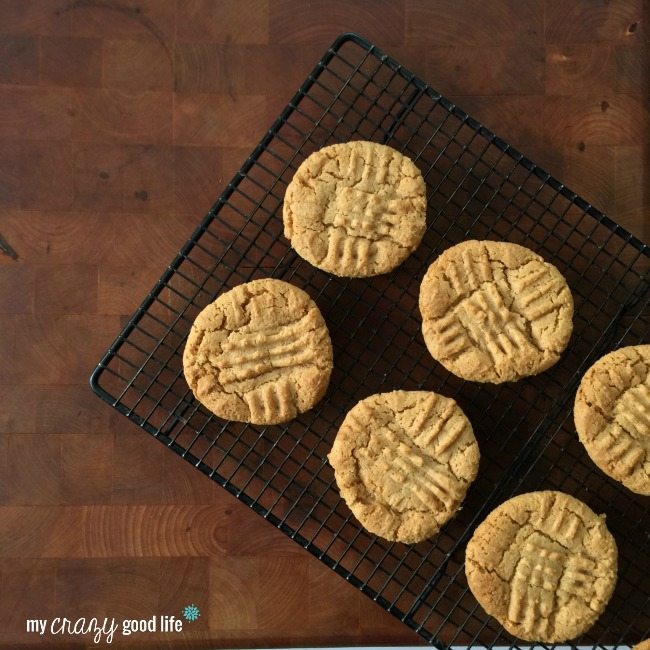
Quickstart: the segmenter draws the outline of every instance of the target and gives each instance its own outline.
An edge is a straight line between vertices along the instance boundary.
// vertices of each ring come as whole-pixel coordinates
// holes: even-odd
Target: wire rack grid
[[[562,489],[585,501],[598,512],[605,512],[620,549],[620,575],[616,592],[604,615],[580,644],[630,643],[650,636],[648,571],[638,571],[639,558],[647,558],[650,521],[647,499],[633,495],[603,475],[591,464],[572,429],[571,402],[582,372],[602,354],[616,347],[650,340],[648,268],[650,253],[647,247],[362,37],[344,33],[330,47],[100,361],[90,380],[95,393],[226,489],[434,645],[446,647],[456,644],[517,647],[516,641],[480,609],[466,586],[463,561],[465,544],[477,524],[502,500],[527,489]],[[506,240],[528,246],[556,265],[567,278],[575,299],[574,335],[560,362],[543,374],[515,383],[492,386],[458,380],[431,359],[422,340],[417,303],[419,284],[429,264],[443,249],[467,239]],[[481,469],[460,513],[432,540],[415,545],[390,543],[364,532],[340,498],[326,457],[345,413],[362,397],[393,389],[429,389],[455,398],[473,423],[481,449]],[[202,308],[223,291],[260,276],[281,278],[305,289],[318,304],[328,324],[335,351],[335,367],[327,395],[317,407],[283,426],[262,427],[219,420],[195,401],[182,376],[182,350],[192,322]],[[345,279],[329,275],[300,260],[282,234],[281,204],[287,183],[305,157],[325,144],[361,138],[389,144],[414,159],[427,181],[428,228],[420,248],[395,272],[369,279]]]

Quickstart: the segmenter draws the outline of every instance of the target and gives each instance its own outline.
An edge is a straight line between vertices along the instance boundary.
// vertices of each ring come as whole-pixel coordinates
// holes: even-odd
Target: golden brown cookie
[[[650,639],[646,639],[638,643],[632,647],[632,650],[650,650]]]
[[[283,206],[284,233],[298,254],[313,265],[338,276],[355,277],[373,276],[392,270],[417,248],[425,231],[426,219],[426,189],[422,174],[410,159],[388,146],[366,141],[354,141],[325,147],[310,155],[299,167],[287,188]]]
[[[575,424],[580,440],[594,463],[606,474],[638,494],[650,495],[650,345],[639,345],[621,348],[604,356],[588,369],[582,379],[575,398],[574,413]]]
[[[523,640],[553,643],[573,639],[589,629],[604,610],[613,592],[617,577],[617,547],[614,539],[606,527],[604,517],[599,517],[581,501],[565,493],[554,491],[543,491],[519,495],[505,502],[491,512],[475,531],[467,546],[465,568],[469,587],[483,609],[499,621],[508,632]]]
[[[288,283],[274,279],[261,279],[240,285],[222,294],[199,314],[192,326],[184,352],[183,361],[185,377],[197,399],[215,414],[225,419],[262,424],[273,424],[286,421],[311,408],[323,397],[328,385],[333,363],[332,347],[327,327],[318,307],[304,291]]]
[[[395,391],[372,395],[356,404],[347,414],[339,430],[329,457],[341,495],[359,521],[367,530],[388,540],[415,543],[437,534],[441,526],[456,514],[478,470],[479,450],[469,421],[454,400],[432,392],[420,391]]]
[[[556,363],[567,345],[572,331],[573,299],[566,281],[557,269],[531,250],[513,243],[470,240],[447,249],[430,265],[421,284],[419,300],[424,340],[431,355],[452,373],[464,379],[479,382],[501,383],[540,373]]]

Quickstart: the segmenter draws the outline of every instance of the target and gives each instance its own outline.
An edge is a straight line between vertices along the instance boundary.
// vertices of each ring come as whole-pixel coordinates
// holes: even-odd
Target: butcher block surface
[[[94,647],[92,634],[52,633],[54,619],[115,619],[118,625],[111,646],[163,648],[249,647],[421,643],[415,634],[222,489],[93,395],[87,378],[109,344],[333,39],[343,31],[358,31],[638,237],[650,240],[648,4],[638,0],[507,0],[491,3],[475,0],[306,1],[295,0],[0,0],[0,647]],[[176,616],[192,603],[201,614],[181,630],[161,631],[161,616]],[[124,636],[122,620],[153,620],[157,630]],[[27,619],[47,620],[45,634],[26,631]]]

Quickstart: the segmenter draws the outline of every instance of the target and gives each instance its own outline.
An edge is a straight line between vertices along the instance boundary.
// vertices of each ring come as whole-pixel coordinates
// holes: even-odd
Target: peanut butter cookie
[[[227,419],[258,424],[273,424],[286,421],[311,408],[323,397],[328,385],[333,363],[332,345],[326,324],[316,304],[304,291],[288,283],[274,279],[261,279],[240,285],[222,294],[199,314],[192,326],[184,352],[183,361],[185,377],[197,399],[218,416]]]
[[[298,254],[313,265],[332,274],[349,277],[366,277],[388,272],[400,264],[417,248],[425,231],[426,219],[426,189],[422,174],[410,159],[388,146],[366,141],[354,141],[325,147],[310,155],[299,167],[287,188],[283,207],[284,233]]]
[[[478,471],[479,449],[469,421],[454,400],[432,392],[420,391],[395,391],[370,396],[357,404],[349,411],[340,428],[329,457],[341,495],[361,524],[370,532],[388,540],[415,543],[437,534],[440,529],[457,511]]]
[[[464,379],[479,382],[501,383],[540,373],[557,362],[565,348],[572,333],[573,299],[567,283],[556,267],[544,261],[540,256],[526,248],[513,243],[471,240],[461,243],[446,250],[431,264],[421,284],[419,305],[423,320],[423,337],[432,356],[451,372]]]
[[[644,495],[650,495],[650,345],[640,345],[620,348],[602,357],[583,376],[575,398],[574,413],[575,426],[580,440],[594,463],[610,477],[620,482],[633,492]]]
[[[552,643],[570,640],[585,632],[593,625],[605,608],[615,587],[617,576],[617,549],[615,541],[605,524],[604,517],[599,517],[581,501],[565,493],[554,491],[543,491],[519,495],[505,502],[491,512],[477,528],[467,546],[465,568],[469,587],[483,609],[498,620],[508,632],[523,640]]]

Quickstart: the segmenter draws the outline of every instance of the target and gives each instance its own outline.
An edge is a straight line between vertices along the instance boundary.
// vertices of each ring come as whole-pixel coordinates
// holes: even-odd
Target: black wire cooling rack
[[[331,46],[116,339],[92,375],[91,386],[99,396],[226,489],[434,645],[516,646],[516,641],[482,611],[468,590],[463,569],[464,547],[475,526],[501,501],[524,490],[561,489],[583,500],[597,512],[604,512],[620,548],[619,581],[613,598],[596,626],[578,642],[583,645],[633,643],[650,636],[649,499],[634,495],[603,475],[590,461],[578,441],[572,425],[572,401],[581,375],[599,356],[616,347],[650,341],[648,248],[359,35],[343,34]],[[574,335],[559,364],[539,376],[499,387],[458,380],[431,359],[423,343],[417,301],[420,280],[429,264],[446,248],[467,239],[506,240],[528,246],[556,265],[567,279],[575,299]],[[429,389],[456,398],[474,425],[482,456],[480,472],[461,512],[432,540],[411,546],[383,541],[363,531],[340,498],[326,457],[345,412],[368,394],[395,389]],[[317,407],[285,425],[264,427],[221,421],[195,401],[182,376],[182,350],[192,322],[202,308],[222,292],[244,281],[271,276],[299,285],[315,299],[327,321],[335,349],[335,367],[327,395]],[[286,185],[305,157],[325,144],[361,138],[386,143],[410,156],[422,170],[428,189],[428,229],[420,248],[395,272],[370,279],[343,279],[321,272],[299,258],[282,235],[281,206]]]

